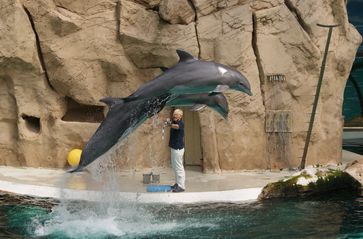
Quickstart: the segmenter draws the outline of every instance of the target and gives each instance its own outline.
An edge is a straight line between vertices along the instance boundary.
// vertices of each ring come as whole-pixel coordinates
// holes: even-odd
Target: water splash
[[[165,139],[165,129],[166,125],[164,124],[162,128],[162,141],[166,140]]]
[[[64,235],[71,238],[91,238],[89,237],[97,238],[109,236],[120,236],[125,234],[119,227],[115,217],[110,215],[104,216],[98,215],[94,211],[90,210],[83,210],[72,213],[63,208],[54,208],[52,212],[49,216],[50,218],[42,225],[41,223],[35,230],[35,236]]]
[[[45,236],[48,238],[98,238],[150,238],[159,237],[163,235],[177,234],[183,231],[190,229],[208,230],[212,228],[218,228],[218,218],[205,218],[204,222],[197,218],[190,217],[184,218],[184,216],[180,217],[180,213],[185,213],[185,208],[177,209],[169,206],[155,205],[135,205],[121,202],[115,207],[108,208],[105,212],[95,204],[87,203],[77,203],[73,202],[66,205],[62,204],[53,208],[51,212],[47,215],[47,219],[42,224],[38,218],[39,222],[35,222],[36,226],[33,235],[36,236]]]
[[[188,223],[184,227],[174,219],[173,221],[173,216],[161,217],[155,212],[155,208],[150,209],[144,205],[140,205],[137,201],[127,202],[120,200],[119,187],[122,182],[118,176],[116,162],[115,160],[124,160],[121,158],[115,158],[114,153],[114,147],[123,148],[125,140],[124,140],[112,148],[105,154],[88,166],[87,180],[84,180],[85,175],[66,175],[59,183],[60,190],[62,195],[70,180],[74,183],[76,177],[79,181],[78,189],[88,189],[97,184],[102,195],[98,202],[74,202],[66,200],[65,197],[61,198],[60,204],[54,207],[45,219],[34,219],[35,228],[34,232],[35,236],[57,237],[62,238],[66,237],[71,238],[96,238],[123,237],[148,236],[162,232],[184,229],[187,227],[201,226],[202,227],[207,226],[198,222]],[[149,118],[152,116],[151,131],[160,126],[161,121],[155,113],[154,108],[147,112]],[[157,164],[155,157],[153,144],[149,143],[149,157],[152,167]],[[138,123],[136,119],[131,119],[135,124],[124,135],[128,135]],[[161,102],[155,102],[158,106]],[[153,142],[153,138],[150,138],[150,142]]]
[[[45,236],[50,235],[54,236],[61,235],[71,238],[101,238],[112,235],[116,236],[120,236],[125,234],[119,222],[125,207],[119,203],[119,182],[117,177],[115,160],[110,149],[110,151],[95,161],[87,168],[89,172],[84,172],[80,175],[74,174],[65,174],[58,184],[61,194],[60,204],[52,208],[51,212],[45,220],[40,220],[36,221],[35,236]],[[83,202],[74,202],[66,200],[64,196],[65,194],[64,190],[71,180],[73,183],[76,178],[85,180],[83,182],[84,190],[95,185],[88,184],[98,184],[101,191],[100,201],[90,204]]]

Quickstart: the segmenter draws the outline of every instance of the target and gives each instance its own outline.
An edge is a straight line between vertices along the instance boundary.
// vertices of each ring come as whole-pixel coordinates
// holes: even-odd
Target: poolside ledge
[[[263,188],[251,188],[222,191],[200,192],[170,193],[150,193],[128,192],[106,192],[86,190],[62,189],[55,187],[22,184],[18,183],[4,181],[0,181],[0,190],[6,193],[13,193],[19,195],[23,195],[37,197],[70,200],[101,201],[103,201],[111,194],[119,200],[123,200],[129,202],[146,203],[181,204],[204,203],[239,203],[254,200],[256,200],[262,189]]]
[[[142,182],[142,174],[150,171],[142,171],[138,172],[126,171],[118,173],[111,177],[103,175],[101,178],[96,178],[89,173],[85,172],[73,174],[66,173],[64,170],[54,169],[32,168],[19,168],[2,166],[0,169],[0,190],[2,194],[12,194],[41,198],[46,198],[70,200],[103,201],[111,197],[127,201],[145,203],[185,204],[194,203],[205,203],[210,202],[217,203],[221,202],[228,203],[240,203],[257,199],[262,189],[267,183],[277,181],[290,175],[294,172],[283,171],[279,172],[261,171],[255,171],[231,172],[219,174],[204,174],[195,168],[187,168],[186,192],[180,193],[152,193],[146,192],[146,186]],[[160,176],[162,185],[170,185],[174,183],[172,170],[168,169],[154,169]]]
[[[21,196],[28,196],[36,198],[46,198],[70,200],[103,201],[107,200],[111,197],[120,200],[143,203],[185,204],[194,203],[205,203],[209,202],[218,203],[241,203],[256,200],[264,187],[268,184],[274,182],[287,178],[296,172],[292,171],[278,171],[274,172],[262,170],[231,172],[226,172],[219,174],[202,174],[199,167],[186,167],[186,184],[187,188],[186,192],[180,193],[152,193],[146,192],[146,185],[142,183],[143,173],[150,173],[152,169],[140,171],[129,170],[115,173],[112,175],[108,171],[100,175],[96,175],[85,172],[71,174],[59,169],[31,168],[20,168],[0,166],[0,195],[5,194]],[[174,184],[174,175],[170,168],[152,168],[153,173],[160,175],[160,185],[170,185]],[[361,157],[361,156],[343,150],[343,163],[347,163]]]

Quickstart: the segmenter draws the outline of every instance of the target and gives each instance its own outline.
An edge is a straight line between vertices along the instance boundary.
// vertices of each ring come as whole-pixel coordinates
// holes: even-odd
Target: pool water
[[[144,205],[129,203],[101,203],[63,202],[51,208],[45,208],[29,204],[22,205],[2,204],[0,208],[0,238],[129,238],[363,238],[363,197],[337,196],[333,198],[324,198],[309,200],[277,200],[239,204],[206,204],[173,206],[169,205]]]
[[[344,146],[343,149],[357,154],[363,155],[363,148],[360,144],[360,146],[356,146],[348,145],[346,146]]]

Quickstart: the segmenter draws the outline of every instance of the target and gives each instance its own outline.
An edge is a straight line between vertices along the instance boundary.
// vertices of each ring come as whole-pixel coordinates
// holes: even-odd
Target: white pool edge
[[[142,203],[152,203],[175,204],[209,203],[239,203],[256,200],[261,192],[263,188],[249,188],[232,190],[220,191],[198,192],[168,193],[148,193],[126,192],[112,192],[108,193],[99,191],[83,190],[63,189],[55,187],[47,186],[24,184],[6,181],[0,181],[0,190],[3,191],[16,194],[37,197],[70,200],[101,201],[107,199],[110,195],[115,196],[120,200]]]

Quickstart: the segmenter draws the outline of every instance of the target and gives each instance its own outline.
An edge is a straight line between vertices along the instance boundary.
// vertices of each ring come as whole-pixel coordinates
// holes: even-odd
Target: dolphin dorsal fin
[[[114,104],[118,103],[123,102],[123,99],[122,98],[118,98],[106,97],[107,98],[103,98],[98,101],[105,103],[110,109]]]
[[[160,67],[160,69],[164,72],[168,70],[168,68],[164,67]]]
[[[182,62],[190,60],[195,60],[195,58],[189,53],[183,50],[177,49],[176,51],[179,57],[179,62]]]
[[[108,107],[110,107],[115,104],[115,98],[109,97],[105,97],[107,98],[103,98],[98,101],[105,103]]]

